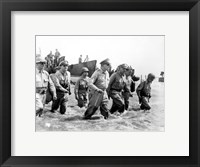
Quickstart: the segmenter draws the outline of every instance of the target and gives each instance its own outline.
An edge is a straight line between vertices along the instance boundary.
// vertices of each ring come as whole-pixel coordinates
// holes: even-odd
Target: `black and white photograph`
[[[165,130],[165,71],[165,35],[36,35],[35,38],[35,90],[36,94],[35,99],[35,132],[58,131],[76,131],[80,132],[84,131],[88,131],[133,132],[164,132]]]

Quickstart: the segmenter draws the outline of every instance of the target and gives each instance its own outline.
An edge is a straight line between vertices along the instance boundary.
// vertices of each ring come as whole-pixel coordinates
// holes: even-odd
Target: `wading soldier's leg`
[[[90,119],[93,114],[94,116],[94,114],[98,108],[98,107],[93,106],[90,102],[89,102],[87,110],[85,111],[84,118],[86,119]]]
[[[43,99],[44,97],[42,96],[45,96],[38,93],[36,93],[36,117],[37,115],[40,116],[42,115],[44,105],[43,104]]]
[[[104,117],[104,119],[107,119],[108,117],[108,111],[109,113],[108,104],[109,102],[107,97],[104,97],[104,98],[101,103],[100,107],[100,111],[101,113]]]
[[[53,100],[52,106],[52,110],[50,111],[54,112],[59,108],[60,102],[63,96],[64,95],[58,92],[57,93],[57,99],[55,100]]]
[[[78,105],[81,109],[84,105],[84,98],[83,94],[78,94],[79,98],[78,101]]]
[[[67,106],[68,98],[67,97],[63,97],[61,100],[60,107],[60,112],[61,114],[65,114],[66,110],[67,110]]]
[[[141,101],[141,105],[140,108],[144,110],[150,110],[151,109],[150,105],[149,105],[146,97],[142,97]]]
[[[124,96],[125,110],[128,110],[129,104],[129,92],[126,92],[122,95]]]
[[[113,92],[111,93],[111,97],[113,100],[113,105],[110,111],[112,113],[116,112],[118,109],[118,112],[123,113],[124,111],[124,102],[122,98],[122,96],[120,92]]]

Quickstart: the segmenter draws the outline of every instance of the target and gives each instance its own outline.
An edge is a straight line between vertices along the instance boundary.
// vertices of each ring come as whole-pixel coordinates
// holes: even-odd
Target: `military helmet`
[[[147,78],[155,79],[155,75],[151,73],[149,73]]]
[[[89,72],[89,69],[87,67],[83,67],[82,70],[81,74],[85,72]]]
[[[36,58],[36,63],[46,63],[46,60],[44,59],[40,56],[39,56],[37,57]]]

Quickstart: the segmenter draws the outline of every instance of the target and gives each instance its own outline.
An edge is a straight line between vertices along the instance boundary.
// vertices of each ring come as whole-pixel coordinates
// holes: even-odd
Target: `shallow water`
[[[164,83],[154,82],[152,85],[152,97],[150,100],[151,109],[148,113],[141,110],[138,110],[139,106],[138,99],[135,91],[133,97],[130,98],[130,104],[129,111],[125,112],[122,116],[113,115],[109,115],[111,116],[106,120],[103,119],[98,109],[92,120],[83,120],[82,118],[84,113],[86,109],[84,108],[80,109],[77,105],[77,102],[74,97],[74,94],[70,95],[68,107],[67,112],[63,115],[59,114],[58,112],[54,113],[50,113],[49,111],[51,107],[51,103],[45,106],[45,114],[41,117],[36,117],[36,131],[148,131],[164,131],[165,114],[164,111]],[[112,100],[109,100],[109,106],[113,105],[112,104]],[[72,84],[72,93],[74,87]]]

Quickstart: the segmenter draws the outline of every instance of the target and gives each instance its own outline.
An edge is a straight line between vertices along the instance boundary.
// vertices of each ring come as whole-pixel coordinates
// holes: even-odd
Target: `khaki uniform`
[[[48,86],[49,88],[52,93],[52,94],[56,96],[56,93],[54,85],[50,77],[49,76],[48,72],[44,71],[46,70],[39,71],[37,68],[36,71],[36,113],[39,110],[43,110],[46,98],[46,93]]]
[[[75,86],[74,91],[75,95],[78,95],[78,106],[81,107],[85,106],[87,104],[88,88],[88,82],[89,78],[88,77],[86,78],[80,77],[76,83]]]
[[[131,89],[131,85],[133,81],[132,80],[131,76],[124,76],[124,80],[126,84],[128,89],[130,90],[128,91],[124,91],[123,94],[125,106],[125,110],[127,110],[129,106],[129,100]]]
[[[59,108],[60,106],[60,113],[63,114],[66,112],[68,99],[68,95],[70,92],[70,73],[68,71],[64,74],[63,74],[59,71],[57,71],[53,76],[52,74],[52,79],[56,88],[57,98],[57,100],[54,100],[52,106],[52,110],[53,112]],[[68,90],[68,92],[65,91]]]
[[[95,71],[91,77],[91,79],[89,81],[90,92],[89,93],[89,101],[88,108],[85,113],[85,118],[87,119],[91,118],[91,116],[95,113],[98,108],[100,105],[100,111],[102,115],[106,118],[108,117],[108,110],[109,112],[108,105],[108,98],[106,90],[108,86],[109,80],[109,74],[106,70],[104,73],[101,69],[99,69]],[[94,106],[95,105],[91,102],[93,101],[92,98],[95,93],[95,92],[97,89],[101,89],[103,92],[103,96],[102,100],[99,104],[99,106]]]
[[[122,94],[122,91],[127,92],[131,92],[128,89],[123,77],[123,76],[120,75],[119,72],[115,72],[117,73],[112,74],[112,76],[111,76],[108,88],[109,96],[113,99],[113,103],[111,109],[110,108],[110,113],[112,114],[118,110],[119,113],[123,113],[125,109],[125,106]]]
[[[140,83],[136,90],[137,94],[139,98],[139,102],[141,105],[140,107],[143,111],[143,109],[146,110],[150,110],[151,108],[149,104],[149,99],[151,96],[151,88],[150,83],[146,82],[148,81],[144,81]]]

